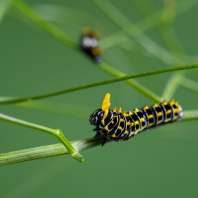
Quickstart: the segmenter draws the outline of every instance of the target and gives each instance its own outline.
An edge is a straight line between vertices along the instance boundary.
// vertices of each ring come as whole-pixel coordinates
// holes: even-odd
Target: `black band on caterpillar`
[[[128,140],[139,132],[152,127],[181,120],[183,114],[181,106],[173,99],[169,102],[165,101],[159,104],[156,103],[150,107],[146,105],[142,108],[138,109],[137,108],[132,111],[122,112],[121,107],[117,112],[115,107],[113,110],[109,110],[110,104],[110,95],[111,94],[107,93],[103,101],[101,109],[98,109],[92,113],[89,119],[90,123],[97,127],[93,130],[97,132],[96,133],[95,137],[104,136],[104,140],[102,146],[106,143],[107,139],[110,139],[115,141]]]

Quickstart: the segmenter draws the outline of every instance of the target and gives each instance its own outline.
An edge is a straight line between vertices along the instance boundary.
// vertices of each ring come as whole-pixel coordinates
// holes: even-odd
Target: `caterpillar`
[[[95,31],[88,29],[90,28],[85,28],[82,33],[80,40],[80,49],[89,57],[95,62],[97,63],[101,61],[102,57],[103,56],[101,56],[103,52],[98,46],[98,33]]]
[[[169,102],[165,101],[159,104],[156,103],[151,106],[150,107],[146,105],[142,108],[138,109],[137,108],[132,111],[125,112],[127,111],[122,112],[122,110],[120,107],[117,112],[115,107],[112,111],[109,108],[111,104],[110,101],[110,95],[111,94],[107,93],[104,98],[101,109],[98,109],[92,113],[89,119],[90,123],[97,127],[92,130],[96,132],[95,138],[99,136],[105,136],[101,146],[104,146],[107,140],[112,140],[116,141],[127,140],[133,137],[140,132],[146,129],[151,128],[156,126],[181,120],[183,114],[181,106],[173,99]]]

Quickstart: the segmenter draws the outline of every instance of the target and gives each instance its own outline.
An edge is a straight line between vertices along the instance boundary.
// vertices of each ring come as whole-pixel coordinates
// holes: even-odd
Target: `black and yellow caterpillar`
[[[134,136],[141,131],[155,126],[173,122],[181,120],[183,114],[181,106],[176,101],[172,100],[169,102],[165,101],[159,104],[156,103],[150,107],[146,105],[142,108],[138,109],[137,108],[132,111],[122,112],[121,107],[117,112],[115,107],[112,111],[109,108],[111,104],[110,101],[110,95],[111,94],[107,93],[103,101],[101,109],[98,109],[92,113],[89,119],[90,123],[96,126],[94,130],[97,134],[93,137],[104,136],[104,140],[102,146],[105,144],[108,139],[116,141],[127,140]]]
[[[103,51],[98,47],[98,39],[99,37],[97,32],[88,28],[84,28],[82,34],[80,38],[80,49],[89,57],[95,62],[97,63],[101,61],[102,57],[102,55]]]

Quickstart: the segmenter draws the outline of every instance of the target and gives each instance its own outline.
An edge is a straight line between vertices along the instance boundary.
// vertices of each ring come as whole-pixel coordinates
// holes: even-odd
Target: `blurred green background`
[[[79,163],[68,155],[59,156],[0,167],[0,198],[69,197],[153,197],[178,197],[182,198],[191,197],[197,197],[198,191],[198,153],[198,121],[186,121],[149,130],[137,136],[129,141],[120,143],[112,142],[102,147],[97,147],[81,152],[85,159],[85,163]],[[108,1],[114,6],[130,21],[139,27],[143,36],[128,37],[122,30],[109,16],[114,11],[105,6],[106,1],[102,0],[65,1],[61,0],[30,0],[25,2],[46,19],[50,21],[77,42],[84,27],[90,27],[100,32],[100,46],[104,51],[103,60],[113,67],[129,75],[172,66],[198,63],[197,50],[198,42],[197,38],[198,32],[198,2],[194,0],[189,1],[163,0],[126,0]],[[0,81],[1,97],[22,97],[38,95],[107,79],[114,78],[99,68],[83,54],[65,45],[42,30],[19,11],[4,1],[0,1],[0,53]],[[60,128],[69,140],[76,140],[94,136],[88,118],[95,109],[100,108],[104,96],[108,91],[112,95],[111,100],[112,106],[121,107],[125,110],[131,110],[146,104],[151,105],[153,101],[122,82],[92,88],[18,105],[0,105],[1,113],[24,120],[52,128]],[[31,129],[0,121],[0,153],[58,143],[56,138],[47,134]],[[137,81],[155,93],[161,96],[169,80],[175,73],[168,73],[137,79]],[[184,110],[198,109],[197,98],[198,94],[179,85],[173,97],[182,105]],[[186,77],[198,82],[198,70],[194,69],[183,73]],[[101,6],[107,8],[106,13],[101,10]],[[112,41],[113,35],[120,35]],[[47,104],[51,108],[44,108]],[[172,86],[171,82],[168,87]]]

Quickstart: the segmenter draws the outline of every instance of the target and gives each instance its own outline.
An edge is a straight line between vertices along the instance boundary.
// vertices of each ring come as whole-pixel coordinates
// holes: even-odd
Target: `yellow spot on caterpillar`
[[[165,100],[162,104],[163,105],[167,105],[168,104]]]
[[[154,107],[158,107],[158,104],[156,103],[152,106]]]
[[[156,123],[159,124],[163,121],[161,120]]]
[[[124,133],[124,134],[128,134],[128,130],[127,129]]]
[[[111,137],[114,138],[117,136],[114,134],[113,133]]]
[[[124,122],[125,120],[121,118],[120,121],[120,122]]]
[[[134,135],[134,132],[130,132],[130,135]]]
[[[128,116],[128,115],[125,110],[123,113],[124,116]]]
[[[112,119],[111,123],[114,124],[114,121]]]
[[[136,108],[134,111],[135,113],[139,112],[139,109]]]
[[[152,114],[148,116],[149,119],[153,118],[153,115]]]
[[[119,107],[118,113],[122,113],[122,109],[120,108]]]
[[[182,110],[180,109],[178,109],[178,113],[182,112]]]
[[[129,122],[125,123],[128,125],[131,125],[131,123]]]
[[[146,110],[149,109],[149,106],[146,105],[142,108]]]
[[[170,104],[174,104],[175,102],[175,100],[173,98],[170,102]]]
[[[135,121],[135,125],[138,125],[139,123],[139,121]]]
[[[160,112],[156,115],[161,116],[162,116],[162,112]]]
[[[116,112],[116,106],[113,110],[113,112]]]
[[[105,125],[104,130],[108,131],[109,130],[107,125],[106,127]]]
[[[133,114],[130,110],[128,113],[129,117],[130,116]]]
[[[144,117],[143,116],[140,120],[141,122],[145,121]]]
[[[171,112],[171,110],[167,110],[166,113],[166,114],[170,114]]]
[[[120,126],[118,126],[118,129],[122,130],[122,127]]]

